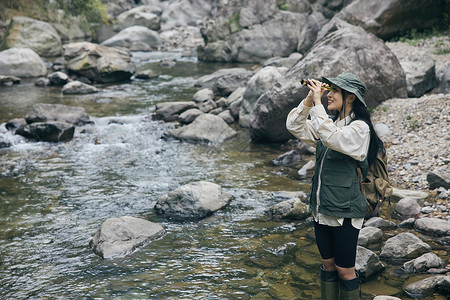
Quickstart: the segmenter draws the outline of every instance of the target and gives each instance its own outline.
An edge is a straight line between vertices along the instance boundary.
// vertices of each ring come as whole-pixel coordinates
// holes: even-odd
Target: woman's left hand
[[[309,79],[309,84],[307,84],[308,88],[312,91],[313,95],[313,100],[315,104],[316,105],[322,104],[321,103],[321,98],[324,93],[326,89],[325,90],[322,86],[322,82],[319,81],[314,79]]]

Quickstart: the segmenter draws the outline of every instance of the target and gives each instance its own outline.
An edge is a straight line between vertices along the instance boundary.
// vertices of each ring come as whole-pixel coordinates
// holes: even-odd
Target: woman
[[[358,235],[363,223],[366,207],[366,199],[360,188],[357,167],[361,167],[363,180],[367,172],[368,167],[376,158],[378,151],[385,152],[383,144],[375,132],[364,99],[365,85],[356,75],[349,73],[343,73],[334,78],[323,78],[321,82],[317,80],[310,79],[307,85],[310,90],[305,99],[289,113],[286,124],[287,128],[294,136],[308,144],[316,146],[316,166],[309,195],[310,209],[314,219],[316,242],[322,258],[321,276],[321,289],[322,299],[359,299],[359,279],[355,271],[355,264]],[[321,102],[321,98],[326,88],[330,90],[327,95],[328,109],[337,112],[334,119],[329,118]]]

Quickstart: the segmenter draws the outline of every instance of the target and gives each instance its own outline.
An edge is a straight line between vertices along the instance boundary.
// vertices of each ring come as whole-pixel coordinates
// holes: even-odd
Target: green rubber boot
[[[353,279],[347,280],[340,279],[340,300],[360,300],[359,277],[357,273],[357,277]]]
[[[339,290],[339,286],[338,279],[339,279],[337,271],[325,271],[321,266],[320,270],[321,288],[321,299],[324,300],[338,300]]]

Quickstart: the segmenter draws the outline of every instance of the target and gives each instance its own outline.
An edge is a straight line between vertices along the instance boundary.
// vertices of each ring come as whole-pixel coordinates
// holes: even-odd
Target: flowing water
[[[238,136],[219,146],[191,144],[164,138],[165,134],[174,124],[157,121],[150,118],[158,102],[191,100],[197,88],[193,86],[196,79],[217,69],[231,66],[198,63],[193,59],[182,59],[179,53],[135,53],[134,59],[140,67],[149,66],[161,75],[156,79],[148,81],[133,81],[112,85],[102,85],[100,93],[92,95],[63,96],[58,88],[36,88],[31,80],[14,87],[0,87],[0,123],[25,115],[34,103],[57,103],[84,107],[95,124],[77,128],[73,141],[58,144],[29,142],[20,137],[8,135],[2,124],[0,131],[11,140],[13,146],[0,151],[0,299],[284,299],[317,299],[319,294],[318,268],[320,257],[315,246],[310,220],[290,222],[274,222],[265,217],[265,210],[279,201],[273,194],[279,191],[308,191],[308,184],[291,178],[285,168],[272,166],[270,161],[287,150],[283,145],[251,143],[247,131],[237,128]],[[216,182],[235,197],[228,207],[201,221],[180,223],[172,222],[155,214],[153,208],[158,197],[184,184],[201,180]],[[166,235],[122,259],[104,260],[94,254],[88,245],[95,232],[106,219],[127,215],[160,223],[167,231]],[[159,68],[158,59],[168,56],[178,59],[177,65],[170,69]],[[381,287],[398,293],[405,279],[401,278]]]

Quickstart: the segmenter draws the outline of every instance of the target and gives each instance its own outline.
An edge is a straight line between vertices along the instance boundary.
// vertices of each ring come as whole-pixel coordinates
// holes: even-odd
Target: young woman
[[[322,258],[321,275],[321,289],[322,299],[359,299],[359,279],[355,271],[355,264],[357,243],[359,232],[362,226],[366,209],[366,199],[360,188],[357,167],[361,167],[363,180],[367,172],[368,166],[376,159],[378,151],[385,152],[383,144],[375,132],[364,99],[365,85],[356,75],[349,73],[343,73],[334,78],[323,78],[322,82],[312,79],[308,80],[307,86],[310,90],[305,99],[289,113],[286,124],[287,128],[294,136],[308,144],[316,146],[316,164],[309,195],[310,209],[314,219],[316,242]],[[337,111],[335,118],[331,119],[327,114],[320,100],[326,89],[330,90],[327,95],[328,103],[328,110]]]

